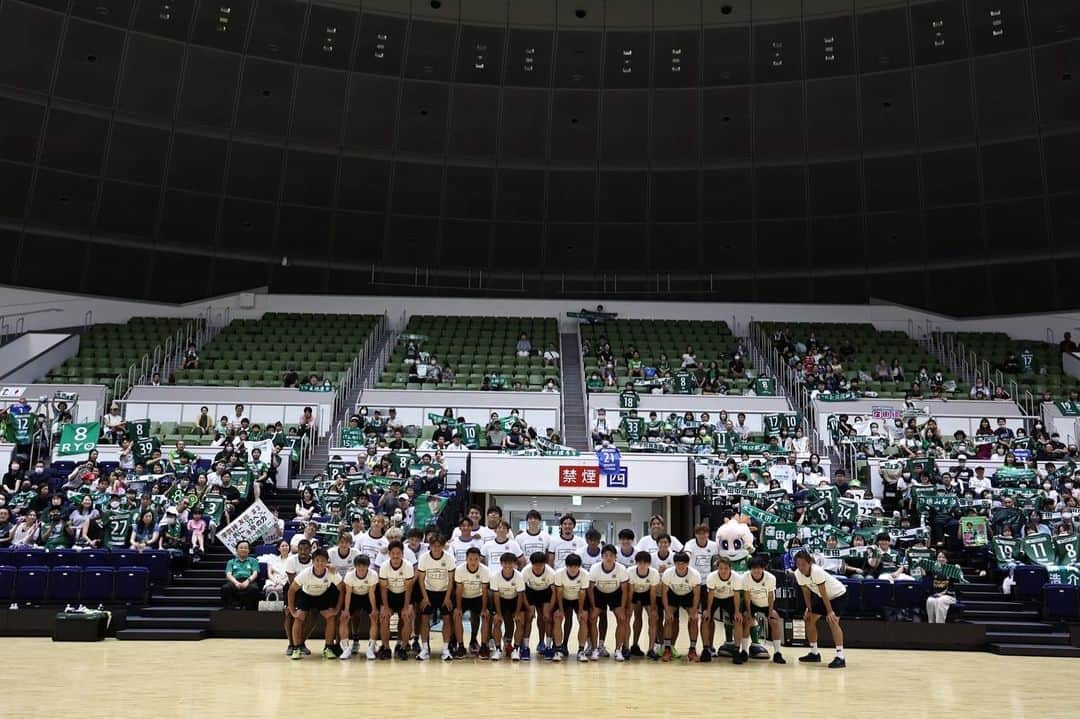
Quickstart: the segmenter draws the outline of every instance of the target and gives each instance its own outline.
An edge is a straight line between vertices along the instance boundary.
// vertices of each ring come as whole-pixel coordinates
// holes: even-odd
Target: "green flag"
[[[769,377],[760,377],[754,380],[753,387],[755,395],[760,396],[776,396],[776,382],[775,378]]]
[[[221,526],[225,501],[224,497],[220,495],[207,495],[202,498],[201,505],[202,510],[210,522],[219,527]]]
[[[365,437],[362,429],[346,427],[341,430],[341,446],[348,448],[357,448],[364,447],[366,443]]]
[[[425,529],[435,523],[447,505],[447,499],[439,495],[426,493],[419,495],[415,498],[413,522],[413,526],[421,529]]]
[[[62,427],[60,441],[57,448],[58,455],[65,456],[86,454],[97,446],[97,442],[100,435],[100,422],[88,422],[77,424],[66,424]]]
[[[797,525],[793,522],[774,522],[776,523],[765,524],[762,528],[762,551],[772,554],[777,554],[785,552],[789,541],[797,535],[798,529]]]
[[[252,480],[251,473],[245,469],[235,469],[231,471],[231,484],[238,490],[241,501],[246,500],[250,493]]]
[[[135,460],[141,463],[145,463],[156,449],[160,449],[160,442],[158,438],[151,436],[149,419],[126,420],[126,436],[132,441]]]
[[[1055,548],[1053,540],[1050,535],[1038,533],[1040,534],[1029,535],[1023,538],[1020,545],[1022,553],[1032,562],[1044,565],[1051,565],[1055,560]]]
[[[8,412],[5,418],[4,433],[5,439],[9,442],[21,445],[25,445],[30,443],[32,439],[35,425],[36,415],[32,413],[20,414],[15,414]]]
[[[1053,538],[1056,555],[1060,564],[1077,564],[1080,560],[1080,537],[1076,534],[1070,534],[1068,535],[1058,535]]]

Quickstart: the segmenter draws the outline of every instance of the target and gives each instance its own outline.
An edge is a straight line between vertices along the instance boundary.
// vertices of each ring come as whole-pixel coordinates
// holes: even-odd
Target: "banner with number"
[[[57,448],[58,456],[83,455],[96,448],[98,439],[100,435],[100,422],[88,422],[77,424],[67,424],[62,427],[60,442]]]
[[[789,437],[794,435],[799,423],[799,418],[797,414],[785,413],[767,414],[763,415],[763,425],[766,436],[779,435],[782,428],[786,429]]]
[[[217,532],[217,537],[235,556],[237,543],[243,540],[256,544],[263,537],[277,530],[277,519],[261,500],[257,500],[228,525]]]
[[[366,440],[362,429],[346,427],[341,430],[341,446],[348,448],[359,448],[366,446]]]
[[[974,547],[985,546],[988,542],[988,523],[986,517],[970,516],[965,516],[960,519],[960,530],[963,543],[965,547]]]
[[[776,382],[775,378],[767,377],[760,377],[754,380],[753,387],[755,395],[760,396],[776,396]]]
[[[1056,556],[1059,563],[1064,564],[1077,564],[1080,560],[1080,536],[1073,534],[1068,535],[1058,535],[1053,538]]]
[[[5,418],[4,433],[6,441],[20,445],[30,444],[34,433],[34,428],[36,419],[36,415],[32,413],[27,413],[17,414],[9,411]]]
[[[223,517],[225,501],[224,497],[220,495],[208,495],[203,497],[200,503],[201,508],[209,523],[215,526],[220,526]]]
[[[133,452],[136,462],[145,463],[150,457],[155,449],[160,449],[160,443],[158,438],[151,436],[150,428],[151,424],[150,419],[142,419],[138,420],[125,420],[127,437],[132,441]]]
[[[1055,561],[1055,549],[1053,538],[1049,535],[1040,533],[1024,537],[1020,542],[1021,550],[1030,561],[1038,564],[1049,565]]]
[[[1064,416],[1080,416],[1080,402],[1074,402],[1065,400],[1067,401],[1055,401],[1054,404]]]
[[[581,452],[574,448],[568,446],[555,443],[542,437],[536,438],[536,444],[540,449],[544,456],[580,456]]]

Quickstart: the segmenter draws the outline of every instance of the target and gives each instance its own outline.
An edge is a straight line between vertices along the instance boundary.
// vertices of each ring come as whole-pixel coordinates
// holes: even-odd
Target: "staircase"
[[[180,575],[175,575],[167,586],[154,588],[148,604],[140,608],[133,608],[127,619],[127,628],[116,633],[119,640],[197,641],[208,637],[211,613],[221,610],[220,587],[225,581],[225,565],[232,556],[225,546],[215,543],[210,546],[201,561],[193,564]],[[274,499],[263,501],[270,507],[278,507],[280,516],[287,518],[292,516],[297,497],[297,490],[279,489]]]
[[[985,578],[976,577],[974,582],[956,585],[957,598],[964,606],[964,622],[985,625],[989,651],[1000,655],[1021,656],[1080,657],[1080,648],[1072,646],[1070,633],[1059,625],[1041,621],[1039,611],[1033,603],[1014,600],[1002,594],[998,585],[985,581]]]
[[[563,408],[563,423],[562,432],[563,444],[584,451],[591,450],[587,425],[585,393],[583,378],[580,340],[577,332],[560,334],[561,388],[561,397]]]

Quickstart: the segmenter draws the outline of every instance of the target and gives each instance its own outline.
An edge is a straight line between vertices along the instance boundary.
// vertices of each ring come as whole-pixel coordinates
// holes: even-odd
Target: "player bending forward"
[[[492,631],[495,647],[490,654],[493,661],[501,659],[504,652],[514,661],[521,659],[521,653],[526,612],[525,585],[524,577],[516,568],[518,557],[513,551],[503,553],[499,560],[500,570],[491,572],[489,584],[492,596],[489,604],[491,613]],[[505,624],[505,643],[503,632]]]
[[[767,630],[767,635],[772,646],[772,661],[777,664],[785,664],[786,662],[781,653],[782,626],[780,617],[775,608],[775,597],[776,579],[774,575],[766,570],[767,560],[764,556],[758,555],[751,558],[749,571],[742,575],[743,596],[746,601],[743,624],[747,636],[756,624],[761,624],[763,631]]]
[[[665,620],[665,636],[662,660],[669,663],[672,658],[672,645],[676,632],[680,609],[685,609],[687,613],[687,625],[690,643],[687,659],[691,662],[698,662],[699,658],[696,647],[698,636],[699,610],[701,580],[699,573],[689,565],[690,557],[686,552],[680,551],[674,554],[674,565],[662,574],[661,580],[665,588],[662,598]]]
[[[354,569],[346,574],[342,582],[343,590],[340,602],[339,636],[342,647],[340,659],[347,660],[357,653],[359,646],[358,640],[354,640],[351,646],[348,641],[350,635],[359,636],[356,632],[350,631],[366,619],[369,626],[369,638],[366,658],[370,660],[376,659],[376,644],[378,637],[378,603],[379,577],[370,567],[370,560],[366,555],[358,554],[353,561]]]

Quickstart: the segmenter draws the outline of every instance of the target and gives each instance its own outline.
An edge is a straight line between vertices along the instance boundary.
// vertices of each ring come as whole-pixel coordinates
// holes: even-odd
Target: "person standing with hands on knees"
[[[834,641],[837,656],[829,663],[828,668],[844,668],[846,664],[843,648],[843,635],[838,614],[846,604],[846,587],[836,578],[816,564],[811,554],[805,550],[801,550],[795,556],[796,569],[795,574],[797,583],[801,588],[804,600],[807,608],[804,617],[806,635],[811,652],[799,658],[800,663],[817,663],[821,661],[817,641],[818,637],[817,622],[823,616],[827,619]]]

